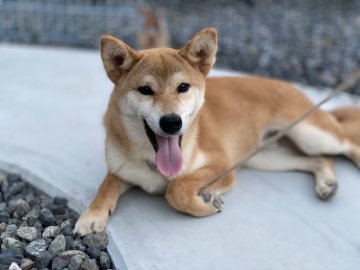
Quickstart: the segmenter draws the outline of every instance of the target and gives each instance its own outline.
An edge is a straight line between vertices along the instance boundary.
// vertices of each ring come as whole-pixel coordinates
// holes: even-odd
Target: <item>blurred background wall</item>
[[[0,0],[0,41],[10,42],[67,46],[90,48],[97,48],[100,35],[105,33],[112,34],[122,39],[134,47],[139,46],[139,33],[143,32],[147,24],[145,16],[138,10],[145,5],[149,5],[156,16],[164,16],[172,46],[179,47],[195,32],[202,28],[212,26],[219,30],[219,50],[217,67],[228,68],[262,75],[282,78],[319,86],[333,87],[354,69],[360,66],[360,1],[354,0],[200,0],[187,1],[181,0],[138,0],[133,1],[127,0],[120,1],[108,0]],[[360,95],[360,85],[351,91]]]

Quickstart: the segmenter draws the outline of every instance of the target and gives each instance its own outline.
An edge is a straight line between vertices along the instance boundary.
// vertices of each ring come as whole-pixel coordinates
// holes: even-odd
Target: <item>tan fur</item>
[[[251,152],[266,139],[267,134],[285,127],[313,106],[309,99],[288,83],[280,81],[254,77],[249,78],[243,77],[205,78],[215,61],[217,38],[215,29],[205,29],[197,34],[180,50],[165,48],[135,51],[121,41],[109,36],[103,37],[101,45],[102,58],[108,75],[115,85],[104,120],[107,135],[106,146],[106,155],[109,173],[90,207],[80,218],[75,229],[81,234],[103,230],[108,218],[107,212],[114,209],[117,199],[125,188],[116,187],[117,192],[112,190],[115,180],[128,188],[132,185],[138,186],[150,193],[164,193],[169,204],[176,209],[194,216],[207,216],[219,212],[223,206],[221,195],[231,190],[235,183],[235,173],[230,174],[227,178],[213,186],[204,195],[197,194],[200,188],[215,177]],[[360,149],[357,139],[360,134],[359,128],[354,127],[358,120],[349,120],[349,127],[344,123],[340,124],[332,115],[322,110],[318,110],[288,133],[288,143],[280,143],[268,148],[248,162],[247,166],[259,169],[280,171],[289,170],[300,170],[313,173],[316,180],[315,190],[321,199],[328,199],[336,192],[336,180],[332,164],[328,159],[318,156],[340,154],[349,157],[360,167]],[[183,118],[183,132],[182,148],[184,164],[179,175],[171,179],[166,179],[154,169],[155,152],[145,133],[143,118],[155,133],[161,134],[158,122],[160,116],[169,113],[177,113]],[[138,86],[150,85],[154,92],[153,96],[141,95],[137,90]],[[185,93],[178,93],[175,88],[183,82],[190,83],[190,90]],[[332,112],[337,118],[340,113]]]
[[[335,117],[340,124],[344,132],[345,136],[360,147],[360,108],[358,107],[344,107],[346,108],[341,108],[331,111],[330,113],[335,116]]]

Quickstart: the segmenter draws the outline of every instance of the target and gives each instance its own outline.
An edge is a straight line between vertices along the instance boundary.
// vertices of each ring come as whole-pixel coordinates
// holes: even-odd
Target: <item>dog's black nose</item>
[[[167,114],[169,115],[165,115],[160,118],[160,126],[162,130],[166,133],[170,134],[174,134],[180,130],[182,126],[182,120],[180,116],[176,114]]]

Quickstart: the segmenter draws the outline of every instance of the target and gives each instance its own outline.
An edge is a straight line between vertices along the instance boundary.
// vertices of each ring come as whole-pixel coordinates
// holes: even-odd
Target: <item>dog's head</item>
[[[132,118],[132,121],[141,121],[148,138],[156,152],[156,167],[161,174],[166,177],[174,177],[181,171],[182,165],[181,141],[182,137],[200,109],[204,101],[205,79],[214,63],[217,49],[217,34],[215,29],[208,28],[199,32],[191,39],[185,45],[182,49],[178,50],[167,48],[161,48],[138,51],[132,49],[122,41],[110,36],[103,36],[101,40],[101,55],[105,69],[109,78],[115,85],[114,92],[117,98],[116,104],[122,114]]]

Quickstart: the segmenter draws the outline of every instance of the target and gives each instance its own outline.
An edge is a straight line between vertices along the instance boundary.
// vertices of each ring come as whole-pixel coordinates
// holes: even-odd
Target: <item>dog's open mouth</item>
[[[181,147],[182,135],[177,135],[165,137],[154,133],[145,120],[144,119],[144,124],[146,133],[150,141],[153,146],[156,153],[155,161],[157,170],[165,177],[171,177],[175,176],[179,174],[182,168],[183,162],[182,152]]]

